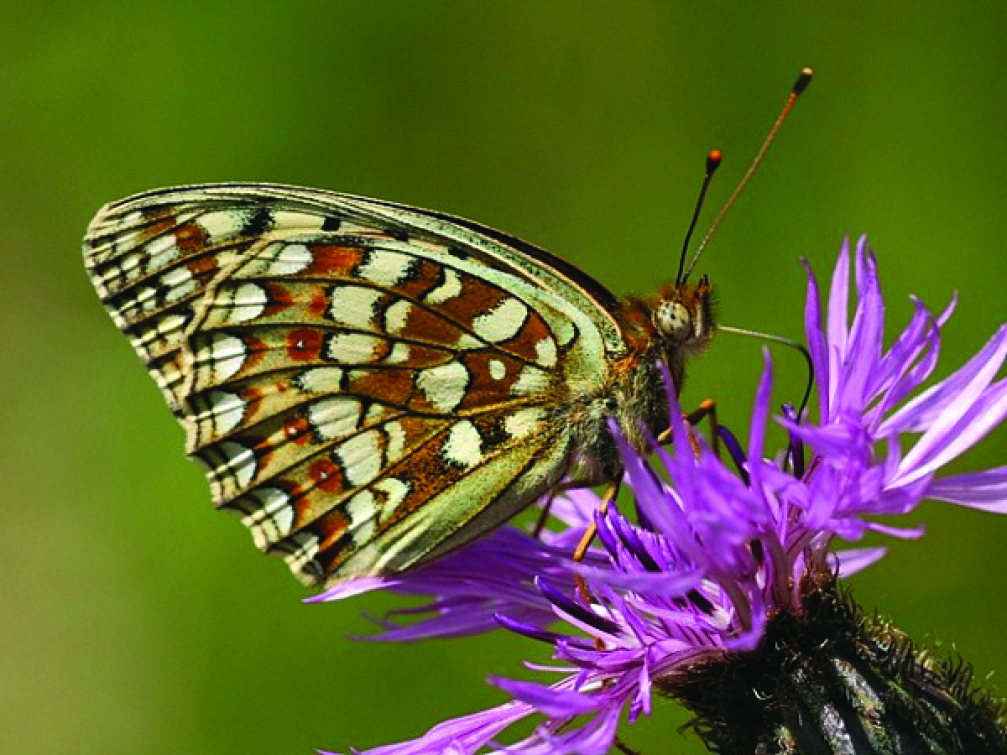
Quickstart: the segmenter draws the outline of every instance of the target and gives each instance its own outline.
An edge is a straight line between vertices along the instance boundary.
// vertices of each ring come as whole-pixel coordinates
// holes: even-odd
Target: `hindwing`
[[[358,576],[396,573],[459,546],[509,517],[562,477],[572,451],[569,429],[556,418],[572,396],[601,391],[611,360],[625,351],[613,296],[591,279],[540,249],[469,221],[400,205],[314,190],[265,185],[219,185],[154,191],[104,207],[92,223],[85,240],[85,259],[96,288],[119,328],[129,337],[187,431],[188,452],[205,465],[216,505],[239,513],[261,549],[281,556],[304,582],[323,584]]]

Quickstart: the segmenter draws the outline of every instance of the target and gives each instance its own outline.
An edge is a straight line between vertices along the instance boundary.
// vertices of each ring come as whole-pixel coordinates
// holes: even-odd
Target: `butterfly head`
[[[704,275],[696,285],[685,284],[678,286],[669,285],[661,293],[651,312],[651,322],[657,337],[668,351],[680,357],[692,356],[704,350],[710,342],[714,329],[713,304],[712,291],[708,278]]]

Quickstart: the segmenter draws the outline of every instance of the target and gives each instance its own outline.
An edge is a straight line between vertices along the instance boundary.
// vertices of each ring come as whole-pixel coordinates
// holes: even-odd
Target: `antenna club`
[[[687,280],[691,272],[722,221],[727,211],[731,207],[742,192],[761,162],[777,134],[780,128],[795,104],[799,95],[810,83],[813,71],[809,68],[804,68],[800,75],[762,146],[734,191],[725,203],[717,217],[712,224],[693,255],[688,267],[683,267],[680,261],[679,274],[676,279],[676,283],[680,285]],[[692,228],[686,238],[686,247],[692,231]],[[707,182],[710,176],[708,171]]]
[[[792,92],[795,97],[801,95],[809,85],[813,77],[813,69],[809,67],[805,67],[801,71],[797,80],[793,87]]]
[[[684,266],[690,240],[695,229],[702,206],[713,175],[720,164],[722,159],[722,153],[718,150],[711,150],[708,154],[706,162],[706,170],[704,178],[689,227],[684,240],[675,282],[676,288],[680,288],[685,282],[688,276],[684,271]]]

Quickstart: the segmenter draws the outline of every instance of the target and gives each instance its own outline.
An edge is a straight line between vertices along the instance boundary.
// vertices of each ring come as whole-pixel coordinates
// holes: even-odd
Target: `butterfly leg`
[[[596,522],[593,518],[589,523],[573,554],[573,559],[576,563],[582,561],[586,554],[597,533],[597,526]],[[616,496],[620,487],[621,479],[610,483],[606,489],[595,513],[605,515],[611,502]]]
[[[708,418],[710,426],[711,447],[716,457],[720,457],[719,423],[716,408],[716,401],[712,399],[706,399],[693,411],[682,416],[689,429],[689,439],[693,452],[698,455],[699,451],[698,441],[693,433],[692,428],[704,419]],[[657,440],[660,445],[669,445],[672,440],[672,432],[670,428],[661,433]]]
[[[620,487],[621,475],[619,479],[611,482],[604,493],[596,511],[596,516],[590,521],[573,553],[573,561],[578,562],[583,560],[597,533],[596,518],[598,514],[605,515],[609,506],[616,496]],[[585,580],[580,574],[576,574],[575,579],[578,591],[585,603],[590,604],[592,600],[591,593]],[[604,649],[604,645],[599,638],[595,638],[595,646],[600,650]]]
[[[538,539],[545,528],[551,509],[553,502],[557,496],[571,490],[577,490],[592,487],[592,485],[586,483],[570,481],[558,484],[548,493],[548,497],[543,505],[532,530],[532,536]]]
[[[562,487],[549,492],[546,500],[541,509],[531,533],[535,539],[539,539],[546,525],[555,496],[567,488]]]

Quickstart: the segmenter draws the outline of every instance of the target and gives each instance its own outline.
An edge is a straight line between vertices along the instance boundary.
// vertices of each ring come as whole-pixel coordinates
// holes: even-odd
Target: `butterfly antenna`
[[[797,412],[797,422],[800,422],[804,412],[807,409],[814,381],[814,367],[809,350],[803,345],[796,341],[785,337],[761,332],[721,325],[717,327],[719,332],[727,332],[783,345],[796,350],[804,357],[807,366],[808,378],[802,400]]]
[[[683,282],[683,274],[685,262],[690,241],[696,227],[701,210],[704,203],[705,197],[714,173],[722,161],[722,153],[718,150],[712,150],[707,154],[705,174],[689,227],[684,240],[681,252],[676,280],[676,288],[680,287]]]
[[[810,67],[806,67],[801,72],[788,97],[786,102],[758,153],[753,160],[748,170],[724,205],[694,254],[690,263],[682,278],[683,283],[687,279],[718,228],[727,212],[742,192],[756,171],[774,140],[780,128],[796,103],[798,98],[811,82],[813,72]]]

